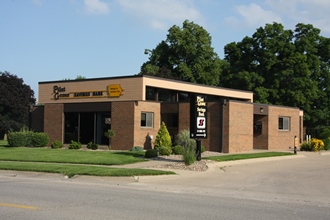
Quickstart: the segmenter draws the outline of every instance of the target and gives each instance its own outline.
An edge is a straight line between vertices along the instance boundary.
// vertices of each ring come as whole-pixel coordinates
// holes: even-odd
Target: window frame
[[[290,130],[291,122],[290,124],[291,118],[287,116],[279,116],[278,119],[278,130],[281,131],[290,131]]]
[[[154,113],[152,112],[141,112],[141,117],[140,124],[141,128],[153,128],[154,126]]]

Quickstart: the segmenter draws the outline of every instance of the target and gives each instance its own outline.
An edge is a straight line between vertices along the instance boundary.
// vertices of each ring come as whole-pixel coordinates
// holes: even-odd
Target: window
[[[290,130],[290,117],[279,117],[279,124],[278,126],[279,130]]]
[[[153,113],[147,112],[142,112],[141,115],[141,127],[153,127]]]

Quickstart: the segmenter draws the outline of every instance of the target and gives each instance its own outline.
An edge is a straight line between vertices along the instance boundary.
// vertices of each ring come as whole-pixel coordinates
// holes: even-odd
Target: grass
[[[55,173],[59,173],[67,176],[70,178],[76,175],[80,175],[103,176],[114,176],[119,177],[130,176],[153,175],[164,175],[175,174],[174,172],[166,171],[155,170],[141,169],[119,168],[115,168],[100,166],[83,165],[61,164],[34,163],[28,162],[18,162],[0,161],[0,170],[6,170],[27,171],[38,172]]]
[[[39,172],[58,173],[66,175],[70,177],[77,175],[110,176],[130,176],[153,175],[160,175],[175,174],[174,172],[143,169],[117,168],[109,167],[112,165],[121,165],[141,162],[145,161],[144,157],[144,152],[138,151],[112,152],[114,151],[91,151],[75,150],[61,149],[39,148],[31,148],[21,147],[15,148],[7,147],[7,142],[3,141],[0,141],[0,170],[6,170],[29,171]],[[293,153],[279,152],[264,152],[260,153],[237,154],[207,157],[202,159],[218,161],[226,161],[279,156],[294,155]]]
[[[285,152],[263,152],[259,153],[253,153],[241,154],[237,154],[218,156],[214,156],[202,158],[204,159],[211,160],[219,162],[229,161],[238,160],[252,159],[257,158],[274,157],[281,156],[285,156],[294,155],[293,153]]]
[[[147,161],[142,157],[145,153],[136,151],[132,152],[120,152],[98,151],[88,151],[61,149],[39,148],[31,148],[21,147],[15,148],[0,146],[0,170],[32,171],[37,172],[60,173],[71,177],[75,175],[111,176],[124,176],[153,175],[176,174],[172,172],[156,170],[140,169],[118,168],[111,168],[110,165],[121,165]]]
[[[4,140],[0,140],[0,146],[8,146],[8,142]]]

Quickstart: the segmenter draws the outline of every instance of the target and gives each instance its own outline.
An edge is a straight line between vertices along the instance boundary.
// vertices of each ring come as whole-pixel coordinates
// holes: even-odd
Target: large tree
[[[28,126],[28,119],[30,107],[31,105],[35,104],[34,92],[28,85],[24,84],[23,79],[19,78],[15,75],[9,74],[11,73],[4,71],[6,72],[0,72],[0,130],[0,134],[6,133],[9,130],[18,130],[24,126]]]
[[[329,97],[330,93],[329,86],[329,54],[330,49],[329,39],[320,36],[320,30],[311,25],[297,24],[295,30],[285,30],[281,24],[277,23],[273,23],[257,29],[252,37],[246,37],[240,42],[233,42],[225,46],[225,59],[228,63],[225,67],[220,80],[220,85],[226,87],[249,90],[254,92],[255,96],[254,98],[255,102],[298,107],[304,110],[305,114],[305,124],[310,127],[314,127],[321,124],[326,125],[325,121],[329,121]]]
[[[167,39],[162,41],[152,50],[146,48],[145,53],[149,55],[149,60],[142,65],[140,74],[154,75],[157,76],[181,80],[189,82],[198,83],[209,85],[217,85],[219,81],[219,77],[221,72],[221,61],[211,46],[211,37],[207,31],[202,27],[192,22],[185,20],[181,28],[175,25],[170,28],[168,32]]]

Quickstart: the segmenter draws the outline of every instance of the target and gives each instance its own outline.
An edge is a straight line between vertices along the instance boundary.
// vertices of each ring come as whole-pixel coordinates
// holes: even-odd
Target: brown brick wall
[[[140,101],[135,105],[135,109],[134,114],[135,114],[134,123],[134,146],[140,146],[144,148],[145,149],[149,149],[154,147],[153,143],[156,137],[160,127],[161,123],[160,112],[161,104],[156,102]],[[154,127],[150,128],[141,127],[141,113],[143,112],[152,112],[154,117],[153,120],[153,126]],[[151,142],[149,136],[153,136],[153,140]]]
[[[268,150],[284,150],[293,149],[294,145],[294,136],[297,136],[299,139],[300,131],[300,126],[299,119],[300,121],[299,113],[299,109],[283,107],[271,106],[269,108],[269,143]],[[278,120],[279,116],[291,117],[290,118],[290,130],[288,131],[282,131],[278,129]]]
[[[228,136],[228,147],[225,149],[229,151],[225,153],[241,152],[253,150],[253,104],[249,103],[231,101],[226,103],[229,111],[227,115],[228,115],[227,133],[226,136]]]
[[[62,141],[63,143],[64,117],[63,108],[63,104],[46,104],[44,107],[44,132],[48,134],[49,136],[49,143],[51,143],[56,140]]]
[[[181,131],[186,129],[190,130],[190,103],[179,103],[179,107],[178,110],[179,112],[178,117],[179,119],[178,132],[182,132]]]
[[[202,139],[202,146],[204,146],[206,151],[214,151],[219,152],[221,149],[221,136],[222,120],[221,116],[222,106],[219,102],[211,102],[207,103],[207,113],[208,111],[207,118],[207,135],[208,135],[207,139]]]
[[[30,121],[31,125],[30,129],[31,129],[36,132],[43,132],[44,130],[44,106],[36,106],[34,107],[33,107],[30,113]]]
[[[114,138],[112,139],[111,144],[112,149],[117,150],[128,150],[132,148],[134,144],[134,104],[133,100],[128,102],[113,102],[111,106],[111,129],[115,131],[116,134]]]

